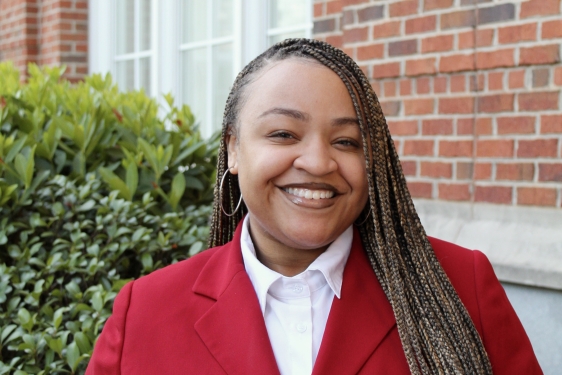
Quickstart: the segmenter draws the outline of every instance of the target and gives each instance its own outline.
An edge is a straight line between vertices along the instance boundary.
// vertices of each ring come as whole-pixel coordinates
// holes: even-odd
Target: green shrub
[[[157,103],[142,92],[120,93],[109,76],[94,75],[74,86],[61,79],[62,69],[54,68],[41,70],[31,64],[29,83],[21,84],[17,72],[11,64],[0,63],[0,373],[29,374],[83,373],[96,339],[110,313],[114,296],[126,282],[202,250],[208,234],[208,222],[215,172],[217,139],[201,139],[189,107],[175,108],[171,96],[165,96],[169,109],[159,109]]]

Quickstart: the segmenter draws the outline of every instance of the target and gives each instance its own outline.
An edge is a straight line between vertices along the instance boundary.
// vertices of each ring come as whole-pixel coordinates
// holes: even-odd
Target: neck
[[[269,235],[263,235],[255,233],[250,224],[250,234],[256,253],[257,259],[264,265],[274,271],[279,273],[284,276],[291,277],[299,274],[306,270],[311,263],[327,249],[329,245],[326,245],[319,248],[309,249],[299,249],[288,246],[278,242]]]

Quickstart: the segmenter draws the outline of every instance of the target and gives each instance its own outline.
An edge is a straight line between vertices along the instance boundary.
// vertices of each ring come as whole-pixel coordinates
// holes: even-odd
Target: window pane
[[[213,131],[221,128],[223,115],[226,101],[232,84],[234,79],[233,74],[233,50],[232,43],[228,43],[222,45],[214,46],[213,51],[213,123],[211,124]]]
[[[188,43],[203,40],[207,38],[207,16],[208,0],[183,0],[182,5],[182,21],[181,19],[182,27],[182,43]]]
[[[221,37],[233,35],[233,0],[213,0],[213,37]]]
[[[117,44],[117,54],[122,54],[134,52],[134,0],[121,0],[116,2],[117,8],[116,20]]]
[[[278,42],[280,42],[286,39],[291,38],[304,38],[306,35],[305,31],[297,31],[299,32],[285,33],[274,35],[269,37],[269,44],[270,46]]]
[[[150,72],[151,66],[151,60],[148,56],[147,58],[141,58],[139,61],[139,76],[140,88],[144,89],[146,94],[151,95],[151,76]]]
[[[269,28],[285,27],[305,24],[307,21],[307,11],[308,1],[302,0],[270,0],[269,12],[270,22]]]
[[[151,0],[139,0],[140,5],[139,14],[140,17],[139,22],[139,51],[150,50],[151,46]]]
[[[183,101],[190,106],[192,111],[196,117],[197,122],[201,124],[201,128],[208,126],[208,120],[206,115],[207,109],[207,74],[206,47],[182,52],[182,75]]]
[[[123,61],[117,62],[117,72],[116,79],[120,90],[125,91],[134,90],[134,60],[129,60],[127,61]]]

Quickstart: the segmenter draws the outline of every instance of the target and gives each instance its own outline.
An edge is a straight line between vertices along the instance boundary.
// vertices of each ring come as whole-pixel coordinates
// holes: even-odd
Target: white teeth
[[[307,199],[312,199],[316,200],[321,199],[328,199],[334,197],[334,192],[326,190],[314,190],[294,188],[286,188],[285,191],[292,195]]]

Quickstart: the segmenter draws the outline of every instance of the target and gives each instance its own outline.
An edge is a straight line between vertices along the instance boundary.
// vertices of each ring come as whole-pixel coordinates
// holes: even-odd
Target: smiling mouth
[[[283,188],[284,191],[291,195],[302,198],[309,199],[317,200],[324,199],[329,199],[333,197],[335,193],[333,191],[316,189],[289,188]]]

